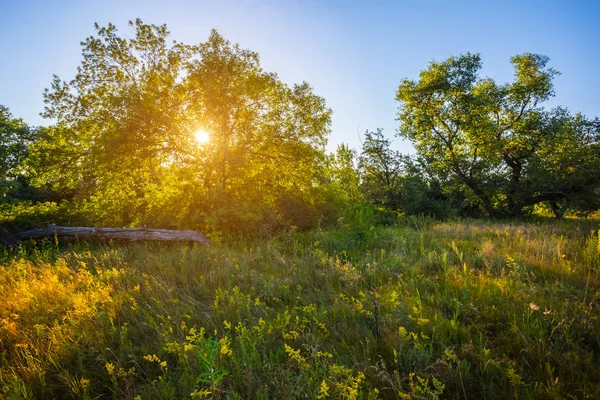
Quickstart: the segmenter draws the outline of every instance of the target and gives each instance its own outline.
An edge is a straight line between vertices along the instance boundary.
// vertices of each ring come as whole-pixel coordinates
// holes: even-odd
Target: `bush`
[[[16,233],[31,229],[44,227],[49,223],[61,225],[69,225],[73,226],[82,225],[86,225],[88,222],[82,212],[76,209],[72,204],[64,202],[60,204],[53,202],[34,203],[30,202],[14,202],[8,203],[0,204],[0,226],[12,233]]]

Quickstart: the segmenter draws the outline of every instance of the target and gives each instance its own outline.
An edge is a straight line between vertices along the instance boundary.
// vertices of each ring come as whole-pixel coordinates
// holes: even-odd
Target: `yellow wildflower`
[[[317,353],[317,357],[332,358],[333,358],[333,356],[332,354],[328,352],[324,352],[318,351]]]
[[[287,340],[297,339],[299,336],[298,332],[294,331],[289,331],[291,332],[285,333],[283,334],[283,338]]]
[[[111,375],[114,373],[115,368],[114,364],[110,363],[106,363],[105,367],[106,367],[108,374]]]
[[[147,361],[152,362],[157,361],[155,362],[160,362],[160,359],[155,355],[157,354],[153,354],[151,355],[147,355],[142,358]]]
[[[184,344],[184,352],[187,352],[193,350],[195,346],[192,344]]]
[[[227,336],[225,336],[219,340],[219,342],[221,346],[220,353],[224,355],[230,356],[232,355],[232,351],[230,347],[231,345],[231,339]]]
[[[318,394],[317,399],[323,399],[328,397],[329,396],[328,392],[329,388],[325,381],[326,380],[322,380],[320,387],[319,396]]]
[[[289,358],[294,360],[303,368],[308,369],[311,367],[310,366],[306,360],[300,353],[300,349],[294,349],[288,345],[286,343],[284,346]]]

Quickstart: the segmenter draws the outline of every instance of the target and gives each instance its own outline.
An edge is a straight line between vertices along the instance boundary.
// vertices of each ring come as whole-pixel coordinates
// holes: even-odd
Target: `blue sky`
[[[175,40],[190,43],[205,41],[211,28],[215,28],[228,39],[258,52],[265,70],[276,72],[287,83],[308,81],[334,111],[330,150],[343,141],[359,148],[359,133],[380,128],[391,137],[397,128],[395,91],[402,78],[415,78],[430,60],[439,60],[468,51],[481,53],[484,73],[502,83],[513,78],[509,57],[524,52],[542,53],[550,57],[550,65],[562,73],[555,81],[556,96],[548,106],[562,105],[591,117],[600,115],[600,1],[329,1],[325,0],[235,1],[216,0],[126,1],[60,1],[0,0],[0,103],[9,107],[14,115],[33,125],[50,124],[38,115],[43,109],[42,91],[50,84],[53,73],[68,81],[72,78],[80,61],[80,42],[94,32],[94,22],[104,25],[112,21],[125,36],[131,34],[126,22],[139,17],[148,23],[167,24]],[[395,147],[405,152],[411,151],[411,145],[396,138]]]

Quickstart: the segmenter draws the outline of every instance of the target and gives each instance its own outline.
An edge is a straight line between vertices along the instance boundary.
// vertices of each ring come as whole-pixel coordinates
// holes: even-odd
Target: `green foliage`
[[[89,225],[189,228],[208,232],[216,241],[238,237],[264,237],[285,229],[305,231],[346,218],[366,204],[410,215],[426,215],[438,218],[477,217],[484,212],[491,216],[520,216],[548,208],[559,218],[566,212],[583,215],[600,208],[600,120],[589,120],[560,108],[548,111],[541,104],[553,95],[554,70],[547,67],[548,57],[528,53],[513,57],[515,81],[501,85],[479,75],[481,57],[469,53],[430,64],[417,81],[404,80],[398,88],[400,135],[413,141],[419,156],[412,158],[395,151],[381,130],[366,132],[360,153],[342,144],[333,155],[324,154],[332,112],[306,82],[289,86],[275,74],[263,71],[258,54],[230,42],[213,30],[207,41],[192,45],[170,41],[167,26],[146,24],[139,19],[129,24],[135,32],[131,37],[120,36],[115,25],[96,26],[96,34],[82,42],[83,60],[71,82],[55,77],[45,93],[45,117],[57,120],[53,127],[33,129],[13,118],[5,107],[0,109],[0,150],[4,160],[0,167],[0,194],[11,200],[55,201],[69,206],[68,214]],[[195,138],[199,130],[208,135],[208,141]]]
[[[258,54],[231,43],[213,30],[206,42],[193,45],[170,42],[166,26],[147,25],[137,20],[129,24],[135,29],[135,35],[129,39],[119,36],[115,26],[96,27],[97,33],[83,42],[83,60],[74,79],[68,83],[55,77],[50,89],[45,92],[46,117],[58,120],[32,148],[28,164],[36,184],[69,199],[88,215],[91,223],[126,226],[149,223],[154,226],[195,228],[222,234],[233,233],[249,236],[252,229],[272,231],[294,224],[304,229],[318,224],[320,200],[313,184],[325,159],[324,148],[329,130],[331,112],[306,82],[289,87],[274,74],[262,71]],[[194,135],[199,128],[208,132],[209,142],[199,143]]]
[[[359,170],[357,159],[356,151],[352,149],[346,144],[340,144],[337,148],[335,153],[329,155],[327,160],[326,177],[328,182],[332,187],[334,194],[334,198],[339,200],[347,205],[352,204],[362,203],[366,200],[360,188],[362,174]]]
[[[389,208],[395,210],[400,210],[402,202],[403,166],[405,160],[399,152],[395,151],[390,148],[391,143],[389,139],[385,138],[381,129],[379,129],[375,132],[366,132],[359,157],[359,168],[361,176],[361,181],[360,188],[369,203]]]
[[[549,202],[559,215],[560,205],[587,211],[597,207],[597,191],[600,186],[600,124],[598,120],[590,121],[578,114],[573,116],[563,109],[545,110],[540,105],[553,95],[552,79],[558,73],[547,66],[548,57],[532,54],[524,54],[511,58],[515,71],[515,79],[511,83],[499,85],[489,78],[480,77],[481,60],[478,55],[467,53],[441,62],[431,62],[427,69],[421,72],[417,82],[405,79],[398,88],[397,99],[401,104],[398,116],[401,123],[399,134],[413,141],[418,153],[431,162],[430,166],[440,175],[451,174],[475,195],[478,202],[490,217],[505,214],[516,216],[522,215],[524,209],[540,202]]]
[[[49,223],[76,226],[84,225],[87,220],[87,216],[75,209],[67,202],[63,202],[59,204],[55,202],[45,202],[33,203],[29,201],[18,201],[20,202],[0,203],[0,227],[1,227],[13,233],[18,233],[26,230],[44,227]]]
[[[358,399],[397,398],[591,398],[600,397],[600,336],[598,332],[600,291],[600,227],[596,220],[534,221],[528,224],[477,222],[437,222],[459,216],[544,214],[585,213],[600,207],[600,122],[561,109],[545,110],[540,105],[553,95],[554,70],[547,68],[548,58],[530,53],[514,57],[515,81],[503,85],[479,76],[480,56],[467,54],[430,64],[417,81],[404,80],[398,88],[400,135],[413,141],[419,154],[411,158],[393,150],[381,130],[366,133],[360,153],[343,144],[330,156],[324,152],[332,112],[306,82],[290,86],[261,68],[259,54],[231,43],[213,30],[207,41],[194,45],[170,42],[168,28],[135,21],[133,37],[118,36],[116,26],[96,27],[96,34],[83,41],[83,60],[71,82],[55,78],[45,94],[46,116],[58,122],[49,128],[31,128],[0,106],[0,226],[16,233],[51,222],[67,225],[147,226],[200,229],[212,237],[213,247],[154,244],[95,244],[49,240],[1,249],[0,267],[0,398],[335,398]],[[207,131],[209,141],[196,140],[197,130]],[[28,193],[30,182],[46,196]]]
[[[30,187],[25,175],[24,161],[28,155],[28,148],[36,139],[39,133],[39,129],[35,129],[25,124],[22,120],[13,117],[8,108],[0,105],[0,203],[16,199],[26,199],[36,197],[37,193]]]
[[[548,221],[528,224],[503,224],[477,221],[438,223],[410,216],[393,227],[371,226],[361,230],[354,226],[302,233],[292,231],[267,240],[207,247],[156,244],[96,245],[75,242],[66,248],[47,242],[37,246],[26,244],[1,255],[0,280],[0,398],[281,398],[286,397],[372,399],[383,398],[460,398],[474,396],[491,399],[597,398],[600,393],[598,303],[600,292],[600,246],[597,220]],[[368,224],[374,213],[365,211],[363,222]]]
[[[413,156],[405,161],[406,174],[402,188],[402,205],[404,213],[408,215],[424,215],[440,219],[450,219],[458,217],[482,217],[483,215],[475,197],[457,178],[451,175],[438,174],[427,160],[419,156]]]

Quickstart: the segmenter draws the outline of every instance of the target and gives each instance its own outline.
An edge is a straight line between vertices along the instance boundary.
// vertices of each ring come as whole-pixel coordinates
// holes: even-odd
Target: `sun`
[[[209,133],[202,129],[198,129],[194,134],[196,141],[200,144],[205,144],[209,142],[210,138]]]

